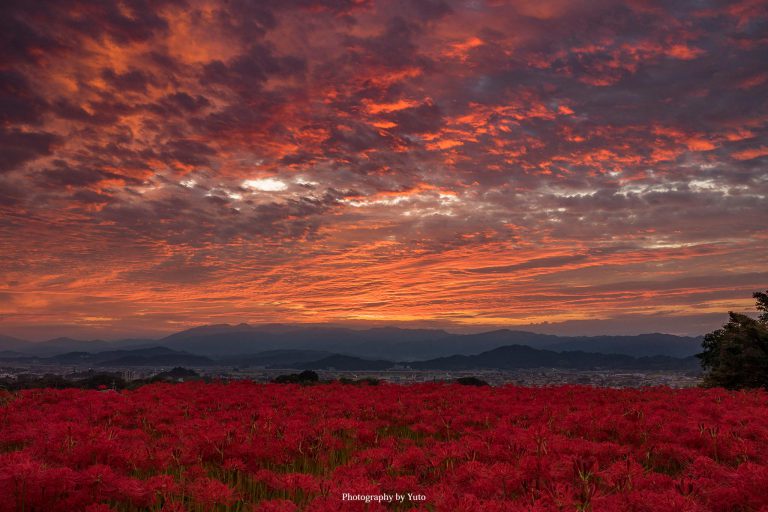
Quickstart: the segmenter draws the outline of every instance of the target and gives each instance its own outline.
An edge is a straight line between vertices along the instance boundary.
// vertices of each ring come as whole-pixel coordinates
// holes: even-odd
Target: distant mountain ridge
[[[548,368],[583,370],[636,370],[695,371],[700,369],[699,362],[696,357],[678,358],[667,356],[634,357],[626,355],[593,353],[579,351],[559,352],[538,349],[521,345],[508,345],[470,356],[456,355],[424,361],[406,362],[399,362],[380,360],[367,360],[350,356],[334,355],[312,362],[296,364],[290,368],[309,370],[378,371],[394,369],[462,371],[481,370],[502,370]]]
[[[158,346],[213,358],[231,358],[281,350],[317,351],[369,359],[416,361],[459,355],[475,355],[504,346],[521,345],[558,352],[577,351],[618,354],[639,357],[659,355],[675,357],[688,357],[701,351],[701,338],[654,333],[631,336],[561,336],[503,329],[474,334],[454,334],[438,329],[404,329],[393,327],[362,329],[281,324],[245,325],[218,324],[195,327],[156,340],[136,339],[113,341],[94,340],[88,341],[61,338],[35,343],[0,335],[0,350],[40,356],[52,356],[69,352],[97,352],[136,349]]]
[[[70,352],[48,357],[28,355],[24,356],[0,356],[0,363],[92,367],[175,367],[179,366],[198,367],[230,366],[281,369],[364,371],[380,371],[396,369],[458,371],[491,369],[502,370],[541,368],[555,368],[585,370],[659,370],[692,371],[698,369],[699,363],[695,357],[677,358],[666,356],[635,357],[627,355],[594,353],[579,351],[558,352],[549,350],[543,350],[521,345],[508,345],[474,355],[454,355],[422,361],[401,361],[381,359],[369,359],[341,354],[310,350],[280,350],[264,352],[244,357],[226,356],[217,360],[204,356],[178,351],[164,347],[156,347],[128,350],[116,350],[92,353],[86,352]]]
[[[449,370],[499,369],[542,368],[561,368],[587,370],[592,369],[631,370],[693,370],[701,368],[698,359],[694,357],[678,358],[662,355],[638,357],[620,354],[609,354],[578,351],[563,351],[541,350],[521,345],[511,345],[497,348],[480,354],[467,356],[457,355],[425,361],[412,362],[408,365],[413,369],[426,370],[430,369]]]
[[[163,347],[143,348],[145,349],[103,351],[97,352],[76,351],[50,356],[28,355],[15,353],[11,354],[0,354],[0,362],[48,364],[105,367],[128,366],[177,366],[181,365],[196,366],[208,366],[218,364],[213,360],[204,356],[177,351]]]

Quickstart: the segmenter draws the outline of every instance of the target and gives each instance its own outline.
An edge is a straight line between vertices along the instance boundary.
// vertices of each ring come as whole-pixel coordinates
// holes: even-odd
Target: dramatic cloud
[[[562,324],[567,329],[656,330],[697,333],[717,325],[724,310],[749,308],[751,292],[768,286],[768,71],[768,15],[761,1],[440,1],[290,0],[257,2],[208,0],[92,1],[3,2],[0,41],[4,57],[0,72],[0,330],[7,333],[80,332],[88,328],[109,335],[167,331],[190,324],[230,321],[266,322],[405,323],[472,329],[493,326]]]

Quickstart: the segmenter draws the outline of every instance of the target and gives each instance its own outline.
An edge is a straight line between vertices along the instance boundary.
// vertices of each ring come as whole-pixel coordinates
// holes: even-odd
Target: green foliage
[[[756,320],[742,314],[729,312],[729,321],[722,328],[705,335],[703,343],[704,352],[697,354],[705,371],[704,385],[723,387],[729,389],[756,388],[768,388],[768,294],[757,291],[753,296],[757,301],[756,308],[763,313]]]

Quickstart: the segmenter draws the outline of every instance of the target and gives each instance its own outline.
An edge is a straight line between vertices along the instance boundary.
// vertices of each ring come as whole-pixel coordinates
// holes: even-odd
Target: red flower
[[[190,495],[197,501],[206,505],[223,504],[231,504],[235,499],[235,494],[231,488],[225,484],[211,478],[203,477],[195,480],[187,489]]]

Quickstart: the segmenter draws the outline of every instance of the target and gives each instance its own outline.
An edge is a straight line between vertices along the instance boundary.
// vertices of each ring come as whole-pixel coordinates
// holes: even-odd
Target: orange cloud
[[[761,146],[757,148],[751,148],[731,153],[732,157],[738,160],[749,160],[765,156],[768,156],[768,146]]]

